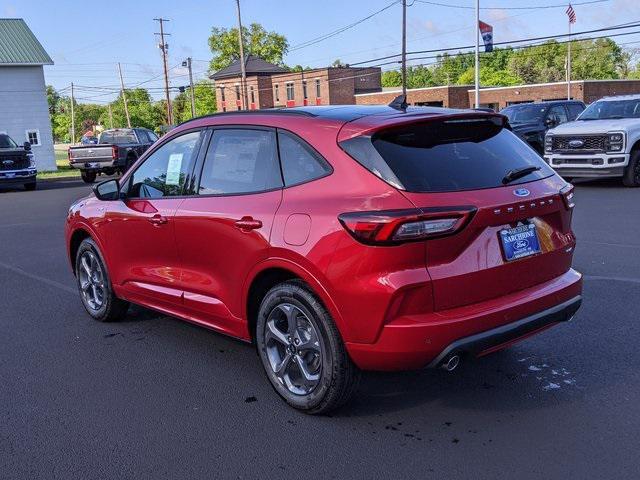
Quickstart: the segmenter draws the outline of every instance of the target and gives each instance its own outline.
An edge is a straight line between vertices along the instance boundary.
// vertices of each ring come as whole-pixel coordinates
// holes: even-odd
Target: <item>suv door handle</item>
[[[244,216],[239,220],[234,222],[234,225],[238,228],[243,231],[249,231],[261,228],[263,225],[260,220],[256,220],[249,216]]]
[[[167,223],[168,219],[160,214],[156,214],[149,218],[148,217],[149,222],[153,224],[155,226],[159,226]]]

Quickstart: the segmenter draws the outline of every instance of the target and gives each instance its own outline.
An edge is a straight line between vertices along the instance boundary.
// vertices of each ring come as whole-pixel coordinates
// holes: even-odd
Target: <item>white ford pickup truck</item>
[[[625,186],[640,187],[640,94],[627,96],[606,97],[589,105],[575,121],[562,124],[548,131],[545,137],[544,159],[562,176],[569,179],[576,178],[621,177]]]

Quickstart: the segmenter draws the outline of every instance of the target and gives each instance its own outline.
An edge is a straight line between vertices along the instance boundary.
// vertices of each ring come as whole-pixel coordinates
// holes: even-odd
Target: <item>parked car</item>
[[[124,173],[158,138],[153,131],[143,128],[127,128],[106,130],[100,135],[97,145],[83,145],[70,147],[68,151],[69,162],[70,166],[81,170],[81,178],[87,183],[93,183],[99,174],[112,175],[116,173]]]
[[[528,143],[542,156],[544,155],[544,141],[545,135],[548,130],[566,122],[575,120],[580,113],[585,109],[585,104],[580,101],[545,101],[547,102],[518,104],[509,106],[501,110],[501,113],[507,116],[513,131],[521,138]]]
[[[36,190],[37,184],[36,176],[37,170],[30,142],[25,142],[21,148],[8,134],[0,133],[0,186],[8,186],[23,185],[27,191]]]
[[[548,131],[545,142],[545,160],[561,175],[566,178],[592,178],[615,177],[621,178],[624,185],[630,187],[640,187],[640,94],[627,96],[607,97],[593,103],[573,122],[565,124]]]
[[[165,135],[119,180],[112,179],[94,186],[94,194],[71,205],[66,224],[68,253],[85,309],[97,321],[121,320],[131,301],[249,342],[254,342],[269,381],[287,403],[310,414],[326,412],[345,403],[355,390],[360,370],[399,370],[443,367],[452,371],[462,358],[485,355],[551,326],[571,319],[581,303],[582,275],[571,268],[575,239],[571,226],[574,190],[508,129],[506,117],[490,113],[432,108],[397,109],[383,106],[333,106],[222,113],[186,122]]]
[[[83,136],[82,136],[80,141],[81,145],[93,145],[98,144],[99,139],[95,136],[91,135],[85,135]]]

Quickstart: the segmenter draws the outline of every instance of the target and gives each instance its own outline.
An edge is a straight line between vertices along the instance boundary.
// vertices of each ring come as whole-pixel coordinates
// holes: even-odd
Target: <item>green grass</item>
[[[37,177],[38,179],[67,178],[67,177],[74,178],[80,177],[80,170],[71,168],[69,165],[67,153],[66,149],[55,149],[55,154],[57,169],[57,171],[46,171],[38,172]]]

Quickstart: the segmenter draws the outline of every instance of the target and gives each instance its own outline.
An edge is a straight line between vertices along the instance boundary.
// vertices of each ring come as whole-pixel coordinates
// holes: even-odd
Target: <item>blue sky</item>
[[[95,88],[114,88],[119,86],[115,62],[122,62],[126,86],[142,83],[152,89],[154,97],[161,98],[162,62],[154,32],[159,31],[154,16],[168,18],[167,31],[173,34],[169,38],[169,65],[175,67],[187,56],[194,57],[194,71],[198,79],[205,76],[210,53],[206,42],[212,27],[234,27],[236,21],[235,0],[153,0],[93,2],[64,0],[0,0],[0,17],[23,17],[55,62],[55,66],[45,67],[46,82],[61,90],[72,82],[79,85],[77,95],[81,101],[107,102],[113,95]],[[241,0],[244,25],[259,21],[265,28],[285,35],[293,46],[340,28],[390,4],[392,0]],[[325,66],[337,58],[349,63],[400,52],[401,6],[395,5],[380,14],[341,34],[311,46],[292,51],[284,60],[288,65]],[[408,10],[408,50],[418,50],[468,45],[474,42],[474,14],[471,10],[432,5],[415,0]],[[567,32],[564,8],[532,10],[510,10],[505,8],[556,5],[567,0],[481,0],[481,6],[498,8],[481,12],[481,19],[493,25],[495,42]],[[640,0],[610,0],[599,4],[575,6],[578,22],[573,28],[578,31],[640,20]],[[171,83],[175,86],[187,84],[184,69],[177,67],[171,69]],[[449,5],[474,6],[473,0],[434,0]],[[618,38],[621,43],[640,42],[639,34]],[[630,48],[640,47],[640,43],[628,43]]]

